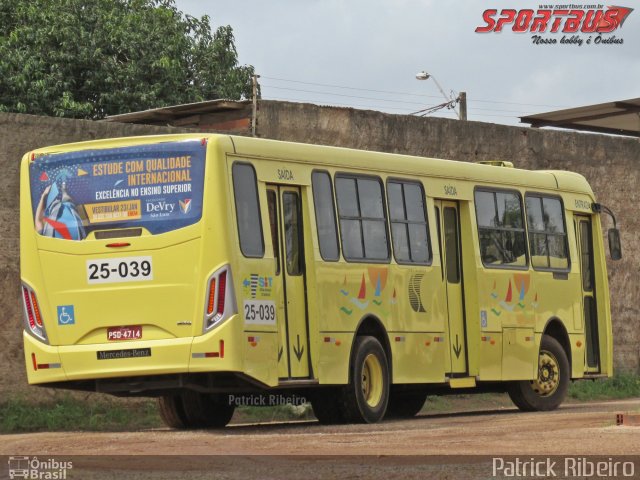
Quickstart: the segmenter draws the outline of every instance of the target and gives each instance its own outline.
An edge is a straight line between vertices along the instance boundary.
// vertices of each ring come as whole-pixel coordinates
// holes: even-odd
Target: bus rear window
[[[206,146],[197,140],[99,150],[93,150],[47,155],[38,158],[30,164],[30,186],[35,228],[43,236],[72,240],[83,240],[93,231],[143,227],[153,234],[163,233],[194,224],[201,219]]]

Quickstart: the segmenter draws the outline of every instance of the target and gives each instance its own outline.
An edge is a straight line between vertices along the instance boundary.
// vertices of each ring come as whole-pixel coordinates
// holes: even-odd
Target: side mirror
[[[619,230],[615,228],[608,229],[608,240],[609,244],[610,256],[612,260],[620,260],[622,257],[620,235]]]

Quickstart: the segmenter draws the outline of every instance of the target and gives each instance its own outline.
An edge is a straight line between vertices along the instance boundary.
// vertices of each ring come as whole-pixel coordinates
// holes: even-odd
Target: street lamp
[[[454,110],[458,116],[460,120],[467,120],[466,96],[466,92],[461,92],[454,100],[451,96],[447,96],[439,83],[434,76],[424,71],[416,73],[416,79],[421,80],[425,80],[432,79],[436,85],[442,95],[446,101],[448,106]],[[460,103],[460,111],[456,110],[455,104]]]

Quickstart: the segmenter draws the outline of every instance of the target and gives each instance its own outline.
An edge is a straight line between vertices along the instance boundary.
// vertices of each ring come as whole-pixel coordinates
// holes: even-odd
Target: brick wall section
[[[639,201],[638,187],[640,183],[640,141],[636,139],[603,135],[526,128],[476,122],[462,122],[455,120],[394,115],[378,112],[261,100],[257,121],[258,136],[266,138],[467,161],[494,160],[512,161],[518,168],[567,170],[579,172],[587,178],[600,202],[610,207],[616,214],[622,235],[623,259],[618,262],[608,261],[614,336],[614,363],[616,368],[640,372],[640,239],[640,222],[637,208]],[[611,225],[605,220],[606,229]]]
[[[19,255],[19,225],[18,216],[19,194],[19,163],[25,153],[36,148],[58,144],[88,140],[117,137],[182,132],[187,130],[170,128],[66,119],[16,114],[0,114],[0,163],[2,174],[0,178],[0,237],[2,241],[0,252],[0,309],[3,319],[3,327],[0,331],[0,400],[10,393],[24,392],[35,398],[43,394],[45,390],[28,388],[23,357],[22,342],[22,318],[20,294]]]

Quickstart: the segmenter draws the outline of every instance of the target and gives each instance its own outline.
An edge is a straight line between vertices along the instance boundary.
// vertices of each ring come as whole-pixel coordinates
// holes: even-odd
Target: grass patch
[[[569,397],[580,401],[618,399],[640,397],[640,376],[629,373],[620,373],[611,378],[604,379],[588,380],[584,380],[571,383],[569,389]]]
[[[36,432],[41,431],[127,431],[158,427],[162,425],[154,400],[138,400],[129,402],[116,399],[89,397],[83,400],[65,395],[57,399],[40,402],[34,402],[20,397],[16,397],[0,403],[0,433]]]
[[[311,420],[315,419],[312,409],[310,404],[296,405],[285,404],[281,405],[264,407],[242,406],[237,408],[231,423],[260,423],[280,421],[305,420]]]

